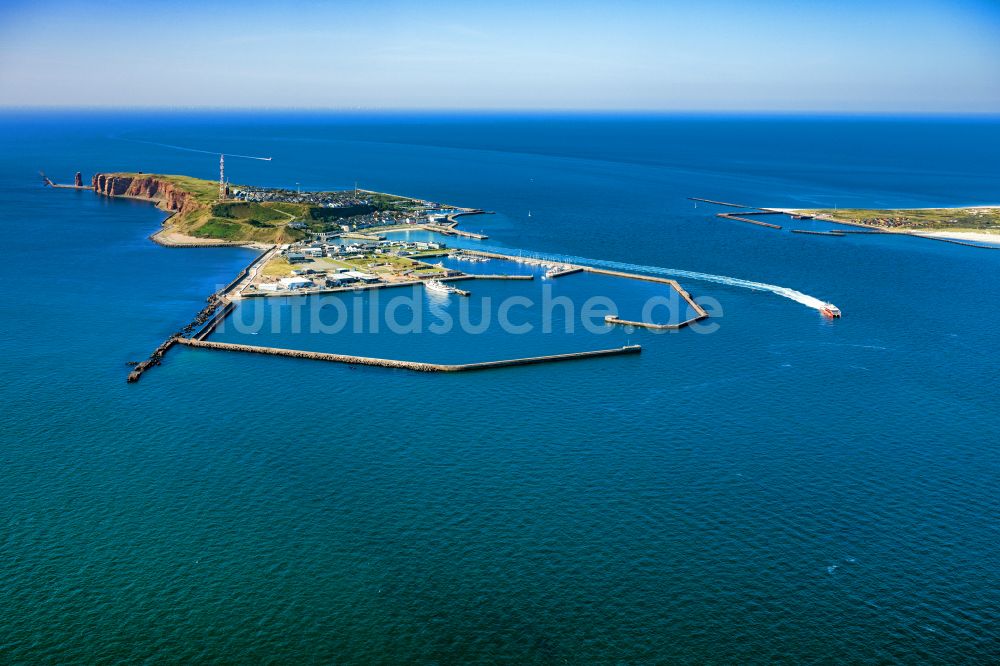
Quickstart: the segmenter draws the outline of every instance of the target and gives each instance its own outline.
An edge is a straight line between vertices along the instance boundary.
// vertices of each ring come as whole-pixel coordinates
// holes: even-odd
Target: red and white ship
[[[828,317],[833,318],[840,318],[842,314],[840,309],[834,305],[829,303],[825,303],[821,308],[822,314]]]

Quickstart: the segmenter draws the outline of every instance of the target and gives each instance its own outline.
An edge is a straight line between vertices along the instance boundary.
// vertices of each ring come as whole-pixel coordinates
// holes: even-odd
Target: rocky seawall
[[[173,183],[153,176],[141,175],[98,174],[93,175],[92,186],[95,192],[106,196],[135,198],[153,201],[162,209],[173,212],[184,213],[197,209],[200,205],[193,196]]]

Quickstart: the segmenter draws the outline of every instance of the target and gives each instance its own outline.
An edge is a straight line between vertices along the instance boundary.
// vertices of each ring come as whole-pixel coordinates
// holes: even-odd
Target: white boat
[[[426,289],[433,292],[449,294],[453,292],[452,288],[438,280],[429,280],[424,283]]]
[[[840,318],[842,314],[840,309],[832,304],[826,302],[821,308],[821,312],[826,316],[832,318]]]

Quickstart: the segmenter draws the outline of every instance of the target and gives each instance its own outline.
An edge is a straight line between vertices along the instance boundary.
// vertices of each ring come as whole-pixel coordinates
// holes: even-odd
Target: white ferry
[[[438,280],[430,280],[424,283],[426,289],[435,292],[448,294],[453,292],[452,288]]]
[[[825,303],[821,308],[821,312],[826,316],[832,318],[840,318],[842,314],[840,309],[834,305],[829,303]]]

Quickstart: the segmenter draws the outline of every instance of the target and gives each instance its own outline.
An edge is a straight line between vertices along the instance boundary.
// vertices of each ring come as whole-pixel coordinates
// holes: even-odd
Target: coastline
[[[911,235],[935,239],[941,239],[980,243],[986,243],[992,245],[1000,246],[1000,233],[995,234],[987,232],[977,231],[950,231],[935,230],[931,231],[912,231],[908,233]]]
[[[933,240],[945,240],[972,243],[983,243],[1000,246],[1000,233],[991,233],[986,231],[970,230],[953,230],[941,229],[923,230],[912,228],[888,228],[836,217],[826,214],[812,216],[816,220],[835,223],[868,229],[882,233],[914,236],[927,238]],[[760,210],[775,211],[790,215],[798,215],[809,214],[810,209],[799,209],[767,207]],[[976,209],[993,210],[1000,209],[1000,206],[984,206],[966,207]],[[934,208],[913,209],[916,210],[938,210]]]

